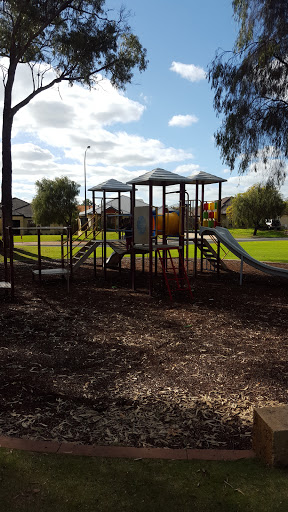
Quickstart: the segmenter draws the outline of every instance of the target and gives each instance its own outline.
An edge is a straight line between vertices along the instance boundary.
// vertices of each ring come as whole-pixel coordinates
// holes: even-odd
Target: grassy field
[[[232,234],[234,238],[254,238],[252,239],[259,238],[282,238],[286,236],[284,230],[258,230],[255,238],[253,235],[253,229],[231,229],[233,228],[229,229],[230,233]]]
[[[288,263],[288,240],[276,240],[274,241],[265,241],[241,242],[240,245],[254,258],[260,261],[279,262]],[[15,247],[14,256],[16,261],[26,261],[37,260],[38,250],[37,246],[27,246],[23,244],[23,245]],[[47,260],[60,259],[61,255],[60,246],[42,246],[41,249],[43,260]],[[231,252],[225,253],[222,250],[222,256],[226,259],[237,259]],[[194,246],[189,246],[189,257],[194,258]],[[97,257],[101,257],[101,248],[98,247],[96,252]],[[107,250],[107,257],[112,253],[112,249],[108,247]],[[0,255],[0,262],[3,261],[3,256]],[[171,254],[177,256],[176,250]],[[198,258],[200,255],[198,251]]]
[[[235,462],[217,462],[105,459],[59,455],[36,454],[0,449],[0,510],[12,512],[50,512],[54,510],[58,512],[139,512],[192,512],[257,512],[286,512],[288,508],[288,469],[271,469],[255,460],[242,460]],[[288,241],[274,241],[262,242],[245,242],[241,244],[249,254],[262,261],[279,261],[288,262]],[[15,250],[16,259],[24,258],[27,262],[31,258],[37,259],[37,247],[23,245]],[[44,258],[60,258],[60,247],[42,247]],[[99,257],[102,249],[97,249]],[[235,256],[227,254],[227,258]]]
[[[17,243],[34,242],[36,243],[38,239],[36,235],[25,235],[23,236],[15,236],[14,238],[14,242]],[[41,235],[41,241],[44,242],[54,242],[56,241],[60,242],[61,238],[61,235]],[[112,232],[108,232],[107,236],[108,238],[113,239],[118,238],[118,233],[111,231]],[[101,239],[101,234],[97,233],[96,239]],[[79,238],[79,239],[84,238],[84,232]],[[66,239],[66,235],[64,235],[64,240]]]
[[[58,512],[94,511],[101,512],[151,512],[189,512],[193,511],[202,512],[230,512],[237,511],[286,512],[288,508],[288,471],[283,469],[271,469],[252,459],[233,462],[218,462],[106,459],[62,455],[38,454],[0,449],[0,471],[1,481],[0,492],[1,510],[12,512],[50,512],[54,510]]]
[[[279,262],[288,263],[288,240],[276,240],[274,241],[265,241],[241,242],[240,245],[254,258],[260,261]],[[224,259],[237,259],[232,253],[228,252]]]
[[[283,236],[284,231],[258,231],[259,237],[273,238],[277,237],[274,242],[270,240],[264,241],[256,241],[254,237],[253,242],[241,242],[240,244],[251,256],[260,261],[279,262],[288,263],[288,240],[280,240],[277,238]],[[26,262],[37,261],[38,255],[38,251],[37,246],[30,246],[25,243],[32,242],[37,243],[37,235],[29,235],[21,237],[15,237],[15,244],[21,244],[15,246],[15,261],[28,261]],[[61,255],[60,244],[61,235],[43,235],[40,242],[59,242],[59,246],[46,246],[42,245],[41,252],[43,259],[47,261],[56,259],[60,259]],[[239,230],[230,230],[231,234],[236,238],[252,238],[253,230]],[[222,257],[229,259],[237,259],[231,252],[226,253],[222,251]],[[108,232],[108,239],[114,239],[118,238],[118,234],[114,232]],[[194,258],[194,246],[189,246],[189,258]],[[96,251],[97,257],[101,257],[102,251],[100,247]],[[107,246],[107,257],[112,253],[112,249]],[[0,254],[0,262],[3,261],[3,256]],[[98,234],[97,239],[102,237]],[[201,257],[198,251],[198,257]]]
[[[265,230],[263,231],[258,231],[256,237],[257,238],[281,238],[285,236],[285,231],[281,230],[282,231]],[[253,229],[229,229],[230,233],[232,234],[234,238],[251,238],[256,239],[253,236]],[[37,235],[24,235],[23,237],[19,236],[15,236],[14,239],[15,243],[37,242]],[[60,241],[62,236],[58,235],[41,235],[41,241],[46,242]],[[118,238],[118,234],[112,231],[108,233],[108,238],[113,239]],[[101,238],[101,234],[97,234],[97,238]],[[82,238],[85,236],[83,234]]]

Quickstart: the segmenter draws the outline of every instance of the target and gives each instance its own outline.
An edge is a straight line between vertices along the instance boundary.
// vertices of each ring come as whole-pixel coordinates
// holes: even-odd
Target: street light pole
[[[86,154],[88,149],[90,149],[90,145],[89,144],[86,148],[84,155],[84,180],[85,198],[84,200],[85,204],[85,224],[87,221],[87,205],[86,200],[87,202],[86,195]]]

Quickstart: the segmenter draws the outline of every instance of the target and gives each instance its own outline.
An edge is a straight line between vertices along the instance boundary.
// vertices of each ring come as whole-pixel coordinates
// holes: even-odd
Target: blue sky
[[[261,179],[261,174],[249,173],[240,179],[236,171],[231,174],[229,169],[222,163],[219,150],[214,145],[213,134],[220,123],[213,109],[213,94],[205,77],[205,73],[218,48],[229,51],[233,46],[237,32],[230,0],[202,0],[181,0],[178,4],[169,0],[124,0],[124,5],[131,11],[130,24],[142,43],[147,48],[148,68],[143,74],[136,73],[131,84],[124,93],[114,90],[108,80],[102,80],[95,90],[89,91],[77,85],[70,88],[65,84],[41,94],[17,114],[14,121],[13,140],[13,195],[30,202],[35,194],[35,181],[44,177],[53,179],[58,176],[66,175],[81,185],[79,200],[84,200],[84,155],[86,147],[90,145],[86,159],[87,189],[111,178],[125,182],[158,166],[187,176],[198,169],[223,177],[228,180],[223,186],[223,196],[234,195],[245,190],[250,186]],[[18,100],[30,92],[31,81],[28,70],[21,66],[18,72],[14,100]],[[206,199],[214,199],[218,189],[212,186],[206,188]],[[139,188],[138,196],[147,199],[146,188]],[[121,2],[109,0],[109,5],[118,8]],[[288,198],[287,180],[281,191]],[[155,205],[161,192],[155,194]]]

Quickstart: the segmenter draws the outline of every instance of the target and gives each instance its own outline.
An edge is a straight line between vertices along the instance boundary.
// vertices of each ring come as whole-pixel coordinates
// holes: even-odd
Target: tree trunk
[[[258,228],[258,226],[257,224],[254,228],[253,236],[256,236]]]
[[[16,65],[12,66],[10,62],[4,94],[3,124],[2,127],[2,200],[1,198],[2,206],[2,217],[3,235],[5,227],[12,226],[12,167],[11,146],[11,142],[13,118],[13,112],[11,104],[12,100],[12,91],[15,75]]]

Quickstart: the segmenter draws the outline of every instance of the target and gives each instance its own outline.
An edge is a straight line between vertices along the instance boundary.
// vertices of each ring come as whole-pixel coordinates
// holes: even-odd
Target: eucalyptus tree
[[[4,92],[2,136],[2,211],[5,225],[11,224],[12,210],[12,197],[11,192],[12,180],[11,136],[14,116],[37,95],[63,81],[69,82],[71,85],[76,82],[92,88],[99,74],[108,77],[113,85],[119,88],[125,88],[125,84],[131,82],[135,67],[142,71],[147,67],[146,52],[128,24],[129,14],[123,9],[116,13],[105,5],[105,0],[0,0],[0,57],[8,57],[2,61]],[[31,92],[17,103],[13,105],[13,92],[16,71],[19,64],[26,64],[31,69]],[[49,72],[53,71],[53,77],[49,80]]]
[[[265,185],[258,183],[249,188],[246,192],[237,194],[233,199],[229,210],[228,215],[235,227],[240,227],[244,225],[246,227],[253,227],[254,229],[253,235],[255,236],[260,225],[270,218],[274,219],[282,215],[285,210],[285,202],[276,186],[272,181],[268,181]]]
[[[288,154],[288,17],[287,0],[234,0],[232,3],[236,20],[239,24],[239,30],[233,51],[218,53],[210,66],[208,77],[214,92],[214,108],[222,120],[221,125],[215,135],[216,145],[220,148],[223,161],[233,170],[238,165],[238,172],[243,173],[252,167],[257,170],[260,163],[276,181],[280,182],[285,174],[285,167]]]
[[[38,225],[47,226],[45,225],[55,224],[67,226],[71,225],[73,221],[75,221],[78,215],[77,204],[77,196],[79,193],[80,185],[66,177],[60,177],[53,180],[45,178],[41,180],[36,181],[36,195],[33,199],[32,204],[33,216],[34,222]]]

